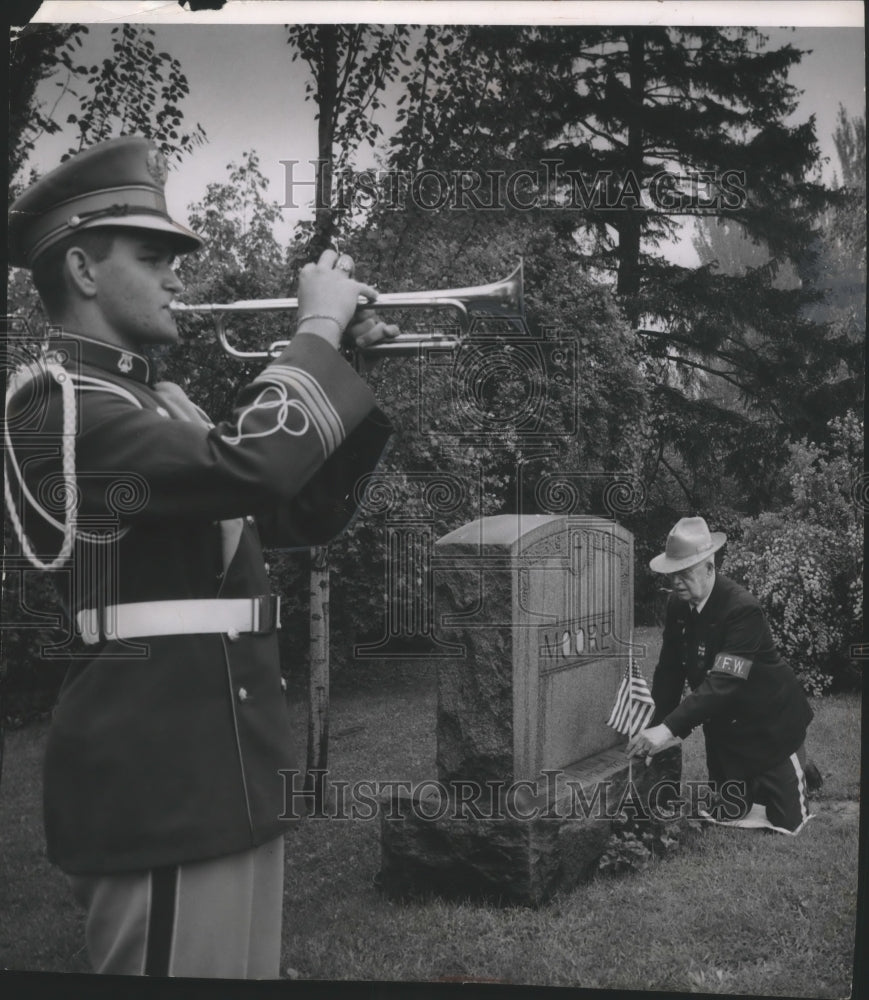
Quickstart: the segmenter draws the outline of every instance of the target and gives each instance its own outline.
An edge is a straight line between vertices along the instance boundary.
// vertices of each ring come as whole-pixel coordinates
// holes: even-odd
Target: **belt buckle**
[[[251,632],[255,634],[268,634],[280,627],[280,597],[273,595],[262,595],[251,599]]]

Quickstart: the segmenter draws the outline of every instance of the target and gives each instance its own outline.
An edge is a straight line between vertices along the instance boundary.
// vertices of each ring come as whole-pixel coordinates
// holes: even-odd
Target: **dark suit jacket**
[[[683,737],[699,724],[703,724],[707,737],[723,760],[729,761],[733,777],[749,777],[782,762],[803,743],[812,712],[802,688],[789,665],[780,657],[758,600],[746,590],[728,578],[718,575],[707,603],[693,622],[688,603],[671,597],[667,609],[662,648],[651,691],[657,708],[652,724],[665,723],[676,736]],[[680,702],[686,680],[691,692]]]

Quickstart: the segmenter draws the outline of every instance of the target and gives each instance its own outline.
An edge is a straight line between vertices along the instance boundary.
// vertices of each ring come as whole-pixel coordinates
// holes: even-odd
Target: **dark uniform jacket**
[[[719,574],[702,612],[692,615],[690,604],[671,596],[668,604],[660,658],[653,679],[652,692],[656,707],[653,724],[665,723],[676,736],[684,738],[696,725],[704,724],[708,756],[711,750],[726,773],[714,777],[749,778],[782,762],[802,745],[812,713],[802,688],[789,665],[780,657],[759,602],[746,589]],[[680,702],[686,679],[691,692]]]
[[[260,542],[284,547],[325,543],[346,525],[355,511],[354,488],[379,461],[390,427],[365,384],[335,350],[316,336],[302,334],[242,391],[230,420],[214,425],[169,413],[165,398],[151,387],[146,359],[82,337],[50,342],[48,357],[61,361],[74,383],[76,407],[75,464],[80,502],[74,560],[56,574],[70,614],[117,604],[199,598],[250,598],[270,592]],[[45,825],[49,858],[69,873],[121,872],[220,856],[264,843],[285,829],[282,769],[297,767],[281,680],[276,635],[267,620],[254,632],[218,632],[107,640],[87,647],[67,673],[51,723],[44,770]],[[26,532],[43,559],[60,550],[63,503],[57,499],[61,473],[62,391],[55,380],[42,377],[14,394],[9,419],[14,447],[9,466],[13,492]]]

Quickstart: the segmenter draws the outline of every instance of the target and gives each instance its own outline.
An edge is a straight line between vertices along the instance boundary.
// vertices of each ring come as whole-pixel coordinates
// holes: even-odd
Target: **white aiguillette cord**
[[[160,397],[165,407],[175,419],[199,424],[209,427],[213,426],[203,411],[191,401],[181,387],[174,383],[165,381],[154,384],[154,389]],[[223,572],[227,570],[237,547],[241,535],[243,523],[241,518],[221,520],[222,552]]]
[[[65,517],[62,546],[57,557],[50,562],[43,562],[36,554],[25,532],[15,505],[10,484],[11,477],[8,473],[4,478],[4,494],[9,516],[26,558],[36,568],[42,570],[54,570],[68,560],[72,551],[76,534],[78,505],[75,458],[75,437],[76,417],[74,387],[70,377],[63,367],[55,362],[44,359],[39,363],[17,370],[10,379],[7,388],[5,415],[4,438],[7,460],[15,471],[25,497],[31,498],[14,455],[10,431],[9,402],[26,383],[46,372],[61,386],[63,423],[62,428],[62,465]]]

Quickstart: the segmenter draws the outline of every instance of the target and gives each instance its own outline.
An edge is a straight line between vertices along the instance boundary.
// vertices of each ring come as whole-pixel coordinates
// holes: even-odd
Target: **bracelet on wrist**
[[[297,332],[305,332],[300,330],[301,325],[308,320],[328,320],[336,324],[340,332],[343,333],[344,325],[337,317],[325,314],[307,314],[297,320]]]

